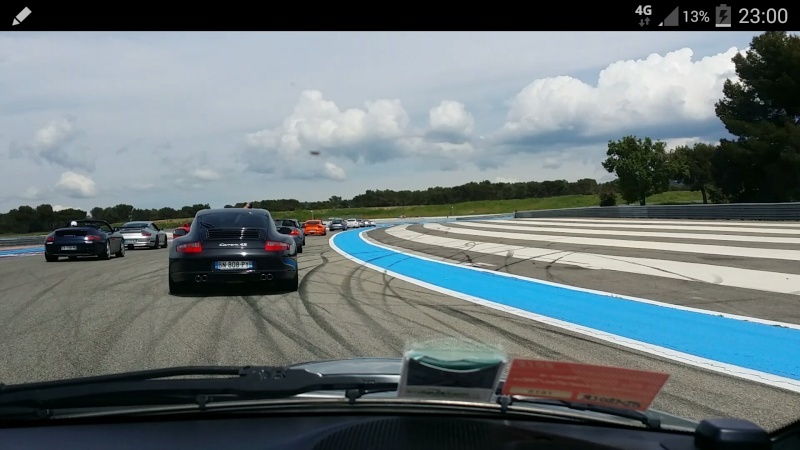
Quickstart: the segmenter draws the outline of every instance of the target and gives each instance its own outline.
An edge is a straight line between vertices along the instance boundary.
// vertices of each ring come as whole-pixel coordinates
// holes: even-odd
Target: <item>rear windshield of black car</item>
[[[197,224],[203,228],[269,228],[269,221],[266,215],[260,214],[238,213],[229,213],[213,213],[205,214],[197,218]]]
[[[275,225],[279,227],[283,226],[284,227],[296,227],[297,225],[294,221],[290,220],[275,220]]]

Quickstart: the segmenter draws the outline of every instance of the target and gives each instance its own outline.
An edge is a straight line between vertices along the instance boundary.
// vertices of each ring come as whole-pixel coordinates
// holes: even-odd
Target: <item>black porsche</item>
[[[294,291],[298,290],[299,280],[297,260],[297,248],[293,238],[288,235],[290,228],[276,226],[269,212],[263,209],[237,208],[204,209],[197,213],[187,234],[174,239],[169,250],[168,282],[170,294],[180,294],[207,283],[221,284],[230,283],[258,283],[283,290]]]
[[[98,220],[80,220],[73,222],[65,227],[57,229],[47,235],[45,241],[44,255],[47,262],[56,262],[61,257],[68,257],[73,260],[80,256],[95,256],[103,260],[110,260],[112,253],[117,257],[125,257],[124,237],[106,221]]]

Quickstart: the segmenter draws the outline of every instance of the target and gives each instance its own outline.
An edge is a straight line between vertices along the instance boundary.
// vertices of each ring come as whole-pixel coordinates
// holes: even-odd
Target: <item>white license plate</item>
[[[253,268],[253,261],[220,261],[215,263],[215,268],[218,270],[247,270]]]
[[[64,251],[73,251],[77,250],[77,247],[75,246],[61,246],[61,250]]]

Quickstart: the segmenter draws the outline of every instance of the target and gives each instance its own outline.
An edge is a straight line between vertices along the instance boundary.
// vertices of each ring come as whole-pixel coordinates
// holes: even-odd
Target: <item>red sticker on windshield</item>
[[[643,411],[647,410],[670,376],[665,373],[644,371],[605,366],[550,361],[514,359],[501,392],[505,395],[545,398]]]

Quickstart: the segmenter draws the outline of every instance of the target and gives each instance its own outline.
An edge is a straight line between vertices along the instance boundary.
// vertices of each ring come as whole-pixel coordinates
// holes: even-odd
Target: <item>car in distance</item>
[[[72,222],[68,226],[57,229],[47,235],[45,239],[44,254],[46,262],[56,262],[61,257],[67,257],[73,260],[80,256],[95,256],[102,260],[110,260],[112,253],[117,257],[125,257],[124,237],[107,222],[100,220],[81,220]]]
[[[319,235],[323,236],[327,235],[327,230],[325,226],[321,220],[315,220],[311,219],[304,222],[304,228],[303,230],[305,235]]]
[[[129,250],[143,247],[155,249],[168,247],[168,238],[166,232],[158,227],[154,222],[144,221],[132,221],[122,225],[119,229],[125,240],[125,244]]]
[[[287,227],[277,227],[267,210],[252,208],[221,208],[202,210],[197,213],[189,233],[175,241],[169,250],[168,282],[170,294],[180,294],[207,283],[217,284],[238,283],[260,283],[264,285],[295,292],[300,284],[297,263],[297,246],[289,234],[292,230]]]
[[[345,225],[345,229],[347,229],[358,228],[359,226],[357,219],[353,218],[350,218],[346,220]]]
[[[342,230],[346,229],[346,225],[343,219],[339,218],[334,218],[329,221],[328,227],[329,231]]]
[[[292,219],[277,218],[273,220],[277,228],[286,227],[291,229],[290,236],[294,238],[296,245],[298,249],[298,253],[303,253],[303,248],[305,244],[305,234],[301,225],[298,220]]]

